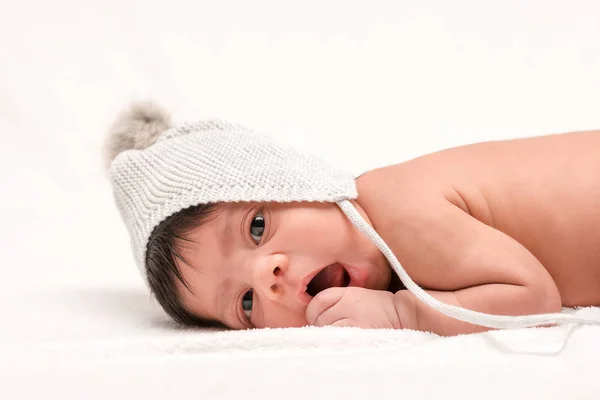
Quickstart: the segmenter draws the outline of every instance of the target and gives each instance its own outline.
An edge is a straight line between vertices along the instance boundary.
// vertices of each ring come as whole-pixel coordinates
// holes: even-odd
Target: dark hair
[[[155,228],[151,235],[147,246],[146,259],[146,268],[149,287],[160,305],[170,317],[180,324],[191,326],[223,326],[218,322],[205,319],[195,315],[188,311],[182,302],[177,283],[182,283],[189,291],[190,289],[177,265],[176,259],[191,266],[181,255],[177,247],[176,241],[191,241],[185,237],[189,231],[206,223],[218,212],[217,205],[213,204],[202,204],[182,210],[166,219]]]

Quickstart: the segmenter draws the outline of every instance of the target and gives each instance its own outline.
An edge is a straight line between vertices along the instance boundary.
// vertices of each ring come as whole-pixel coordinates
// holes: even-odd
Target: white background
[[[374,167],[395,163],[442,148],[474,142],[600,127],[600,1],[439,1],[137,1],[133,0],[71,1],[0,1],[0,315],[0,344],[120,338],[169,327],[167,320],[146,294],[130,254],[128,239],[112,201],[101,152],[104,135],[117,112],[134,99],[155,99],[171,111],[176,122],[212,117],[232,120],[316,153],[357,174]]]

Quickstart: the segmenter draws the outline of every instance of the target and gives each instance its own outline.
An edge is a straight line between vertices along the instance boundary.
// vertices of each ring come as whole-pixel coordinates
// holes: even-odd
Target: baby
[[[136,260],[159,304],[176,321],[194,326],[223,325],[233,329],[325,325],[422,330],[444,335],[479,332],[492,328],[552,324],[565,314],[516,318],[487,315],[510,316],[557,313],[564,307],[600,305],[600,131],[588,131],[517,140],[483,143],[450,149],[366,173],[354,179],[315,158],[280,146],[242,127],[218,121],[206,121],[171,129],[168,116],[151,104],[137,104],[118,118],[107,142],[111,178],[117,204],[130,233]]]

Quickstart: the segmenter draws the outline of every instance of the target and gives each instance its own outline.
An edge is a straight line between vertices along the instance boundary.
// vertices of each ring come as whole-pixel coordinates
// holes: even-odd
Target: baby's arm
[[[507,235],[479,221],[445,199],[441,199],[407,208],[403,207],[401,218],[395,219],[395,225],[383,228],[393,236],[386,241],[394,244],[393,249],[415,282],[428,289],[428,293],[442,302],[481,312],[503,315],[517,315],[547,313],[560,311],[561,301],[557,287],[545,268],[526,248]],[[410,292],[403,290],[395,294],[395,304],[403,328],[429,331],[442,335],[451,335],[484,331],[488,328],[473,325],[447,317],[417,300]]]

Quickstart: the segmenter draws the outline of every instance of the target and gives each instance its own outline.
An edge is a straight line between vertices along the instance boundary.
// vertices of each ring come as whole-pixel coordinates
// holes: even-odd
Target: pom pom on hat
[[[120,113],[111,128],[105,144],[105,153],[107,160],[107,166],[109,166],[116,156],[123,151],[131,149],[136,149],[141,150],[146,148],[155,143],[159,136],[164,132],[171,128],[171,119],[169,114],[162,108],[151,101],[133,103],[127,110]]]

